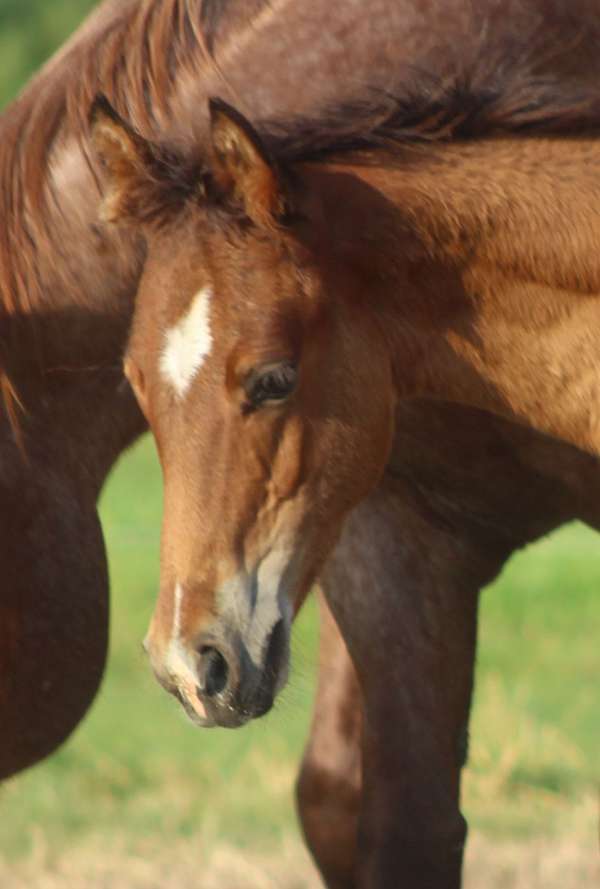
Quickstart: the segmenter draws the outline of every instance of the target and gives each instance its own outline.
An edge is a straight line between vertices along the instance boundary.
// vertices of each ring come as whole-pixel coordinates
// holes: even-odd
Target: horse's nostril
[[[228,665],[223,655],[214,647],[206,646],[200,649],[200,659],[199,676],[202,689],[204,693],[207,697],[212,698],[218,695],[224,691],[227,685],[229,673]]]

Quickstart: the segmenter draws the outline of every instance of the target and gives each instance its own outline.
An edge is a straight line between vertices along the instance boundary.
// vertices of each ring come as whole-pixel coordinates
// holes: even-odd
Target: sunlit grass
[[[470,765],[465,777],[465,803],[475,825],[503,835],[564,831],[569,809],[595,797],[600,780],[600,759],[597,754],[600,735],[600,703],[597,689],[598,643],[600,636],[600,557],[597,534],[574,524],[513,559],[498,582],[484,592],[479,651],[476,702],[471,729],[472,739]]]

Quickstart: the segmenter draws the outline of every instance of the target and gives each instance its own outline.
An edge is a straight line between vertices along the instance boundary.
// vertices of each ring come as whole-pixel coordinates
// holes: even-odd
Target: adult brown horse
[[[127,367],[137,395],[155,433],[165,474],[165,511],[161,594],[147,644],[158,676],[199,724],[238,725],[266,710],[286,677],[289,619],[328,558],[339,582],[327,594],[352,655],[364,699],[362,800],[356,886],[457,886],[464,826],[457,811],[458,754],[467,716],[474,637],[474,608],[435,597],[420,604],[418,638],[405,635],[406,602],[385,579],[398,576],[404,555],[396,534],[405,514],[395,478],[404,474],[401,445],[407,398],[423,397],[494,412],[596,453],[593,393],[597,377],[589,329],[598,283],[593,251],[596,186],[593,171],[599,115],[597,93],[587,80],[597,40],[593,21],[574,52],[556,55],[555,34],[524,62],[518,41],[480,47],[487,65],[472,63],[462,76],[438,87],[429,78],[408,98],[356,105],[310,123],[266,127],[262,138],[240,114],[222,103],[213,103],[211,162],[204,168],[188,147],[168,158],[116,116],[104,101],[94,107],[95,139],[109,182],[103,217],[142,232],[148,247]],[[414,693],[396,681],[400,672],[422,659],[428,647],[436,680],[412,712],[401,699]],[[347,549],[367,521],[374,557],[360,573],[353,570]],[[433,771],[448,777],[419,786],[397,768],[408,746],[421,776]],[[451,721],[435,720],[442,702],[441,688],[450,698]],[[487,578],[473,559],[467,580],[471,589]],[[436,557],[451,561],[452,546]],[[397,817],[403,804],[412,817]]]
[[[344,85],[375,75],[384,86],[398,67],[395,37],[414,32],[415,47],[425,30],[419,14],[383,0],[370,4],[375,19],[365,28],[362,4],[349,0],[335,6],[335,18],[325,0],[273,4],[257,0],[107,0],[0,119],[0,377],[3,399],[0,432],[0,556],[3,574],[0,627],[0,778],[21,769],[51,751],[76,725],[94,695],[104,667],[107,629],[107,578],[103,543],[94,502],[114,459],[145,426],[121,371],[121,360],[146,249],[140,238],[98,224],[99,191],[88,144],[87,119],[91,97],[102,89],[145,136],[175,144],[206,127],[205,98],[210,90],[230,84],[231,97],[260,113],[289,112],[293,107],[311,108],[344,92]],[[317,56],[322,78],[309,77]],[[301,97],[295,85],[299,80],[305,81]]]

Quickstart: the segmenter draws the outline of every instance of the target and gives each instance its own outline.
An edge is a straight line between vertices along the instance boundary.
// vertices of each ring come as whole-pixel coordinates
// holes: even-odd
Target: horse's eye
[[[246,408],[252,410],[266,404],[283,401],[294,391],[297,381],[297,367],[291,362],[287,361],[262,367],[250,372],[244,383],[244,388],[247,400]]]

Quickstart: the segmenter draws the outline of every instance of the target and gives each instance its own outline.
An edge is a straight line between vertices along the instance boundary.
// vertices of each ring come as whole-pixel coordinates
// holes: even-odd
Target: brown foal
[[[472,603],[440,601],[433,616],[423,589],[413,602],[426,639],[437,642],[434,673],[449,672],[451,720],[425,736],[421,720],[400,722],[395,696],[420,694],[399,681],[418,658],[423,642],[405,634],[406,596],[442,564],[460,565],[451,533],[430,534],[436,548],[397,592],[404,556],[399,536],[405,512],[397,479],[405,474],[397,444],[407,432],[406,404],[417,397],[490,412],[598,455],[595,395],[598,377],[593,334],[599,271],[596,261],[596,135],[600,115],[595,92],[580,75],[541,78],[535,57],[503,76],[476,66],[466,76],[400,99],[354,104],[311,121],[264,125],[261,136],[238,111],[214,100],[209,157],[165,156],[116,115],[103,99],[93,108],[93,140],[105,169],[104,219],[141,232],[148,246],[125,367],[157,441],[165,478],[161,587],[147,646],[156,674],[198,724],[236,726],[267,711],[286,678],[290,621],[316,577],[332,565],[342,584],[327,595],[355,666],[364,704],[362,747],[363,776],[356,886],[458,886],[464,827],[457,808],[460,742],[466,726],[475,636],[475,591],[493,575],[510,550],[494,557],[493,539],[457,573],[471,591]],[[420,775],[433,767],[446,776],[421,794],[398,768],[399,749],[412,748]],[[364,515],[373,529],[373,557],[360,572],[349,554]],[[433,726],[441,685],[421,707]]]

